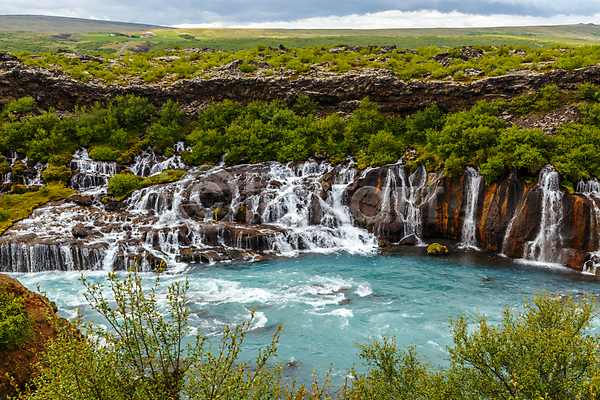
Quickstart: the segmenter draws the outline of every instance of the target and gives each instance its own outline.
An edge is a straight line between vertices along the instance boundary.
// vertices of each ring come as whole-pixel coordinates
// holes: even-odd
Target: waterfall
[[[600,197],[600,183],[597,178],[593,178],[587,181],[582,180],[578,182],[576,189],[576,193],[578,193],[586,195],[590,195],[594,197]]]
[[[353,226],[352,218],[346,206],[342,205],[342,197],[347,186],[353,182],[356,171],[345,164],[334,168],[329,163],[319,163],[309,161],[295,167],[290,164],[271,163],[267,178],[272,182],[278,182],[282,185],[250,197],[247,201],[253,205],[264,203],[263,211],[249,209],[253,212],[259,211],[262,223],[286,229],[285,233],[278,234],[273,237],[270,251],[287,255],[293,255],[299,252],[317,252],[324,253],[343,250],[352,253],[372,253],[376,247],[376,238],[364,230]],[[323,197],[322,177],[328,173],[335,173],[335,180]]]
[[[583,268],[583,274],[596,275],[600,270],[600,207],[597,202],[600,202],[600,183],[595,177],[587,181],[580,181],[577,186],[576,193],[580,194],[588,198],[590,202],[592,215],[590,217],[590,230],[596,233],[598,240],[598,245],[596,251],[592,252],[589,260],[584,263]]]
[[[477,246],[477,241],[476,232],[477,228],[476,219],[477,204],[480,186],[480,185],[483,178],[474,167],[468,166],[465,171],[465,177],[468,177],[469,182],[468,185],[464,182],[463,185],[465,190],[464,199],[466,198],[466,205],[463,199],[463,201],[464,207],[464,218],[461,241],[459,247],[467,249],[481,250]]]
[[[558,251],[562,239],[560,233],[560,222],[563,216],[562,201],[563,194],[560,190],[560,177],[557,171],[551,165],[547,165],[541,170],[537,184],[542,193],[541,215],[538,234],[536,238],[526,244],[524,252],[524,259],[552,263],[560,262],[560,255]]]
[[[181,157],[181,152],[186,149],[184,142],[180,142],[175,145],[176,152],[171,157],[157,156],[151,146],[149,147],[134,158],[134,162],[129,168],[133,174],[145,177],[157,174],[167,169],[176,169],[187,170],[188,166],[183,161]]]
[[[71,179],[71,187],[82,193],[90,194],[98,192],[103,190],[112,175],[118,173],[117,162],[108,162],[96,161],[91,159],[86,148],[80,148],[75,153],[69,163],[69,166],[73,172]]]
[[[412,235],[416,237],[419,244],[423,243],[421,239],[422,233],[422,229],[421,206],[428,201],[426,194],[428,175],[425,166],[421,163],[413,174],[408,175],[408,172],[403,164],[392,164],[387,167],[386,178],[381,190],[381,200],[379,208],[379,214],[391,219],[397,218],[402,222],[403,230],[403,235],[401,240]],[[370,170],[368,168],[361,177],[364,178]]]
[[[122,203],[108,208],[100,200],[88,205],[70,202],[50,203],[35,210],[29,218],[19,221],[0,238],[0,271],[34,271],[46,269],[96,269],[125,268],[136,262],[144,269],[149,270],[164,262],[171,271],[184,270],[190,262],[210,262],[237,259],[254,259],[270,255],[291,256],[307,252],[328,253],[342,251],[354,254],[373,254],[377,248],[377,238],[364,229],[355,227],[353,218],[344,200],[347,187],[356,180],[357,171],[349,161],[335,166],[328,163],[313,161],[285,163],[274,162],[227,167],[223,164],[192,168],[180,181],[146,188],[134,192]],[[69,165],[73,172],[71,184],[78,192],[101,196],[111,175],[118,172],[120,165],[113,162],[100,162],[92,160],[85,149],[78,149]],[[148,149],[137,157],[130,169],[140,175],[159,173],[167,168],[183,168],[181,159],[176,156],[165,158]],[[399,198],[406,203],[414,203],[416,186],[421,185],[422,176],[406,178],[410,183]]]

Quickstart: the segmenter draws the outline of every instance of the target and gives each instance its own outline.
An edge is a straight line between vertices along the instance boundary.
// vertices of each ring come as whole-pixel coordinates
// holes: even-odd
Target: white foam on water
[[[260,329],[265,327],[268,321],[268,319],[265,314],[264,312],[256,311],[254,315],[254,318],[251,325],[250,330],[255,330]]]
[[[369,283],[365,283],[359,285],[355,292],[361,297],[365,297],[371,295],[373,292],[370,284]]]
[[[531,260],[522,258],[520,259],[514,259],[514,261],[520,264],[546,268],[551,269],[556,269],[568,271],[573,271],[561,263],[556,263],[541,261]]]

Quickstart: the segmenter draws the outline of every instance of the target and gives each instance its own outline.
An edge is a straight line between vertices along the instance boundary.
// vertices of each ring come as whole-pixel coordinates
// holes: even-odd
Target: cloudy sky
[[[550,0],[335,0],[248,0],[102,0],[98,1],[80,0],[0,0],[0,14],[39,14],[177,26],[220,27],[313,28],[392,28],[415,27],[468,27],[526,25],[546,25],[580,23],[600,23],[600,0],[576,0],[572,1]]]

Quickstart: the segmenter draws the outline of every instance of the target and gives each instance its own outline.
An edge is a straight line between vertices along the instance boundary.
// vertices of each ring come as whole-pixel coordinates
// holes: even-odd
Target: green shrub
[[[586,82],[579,85],[575,95],[577,99],[582,100],[592,101],[597,99],[598,92],[600,91],[600,87],[599,86]]]
[[[598,379],[600,372],[600,337],[589,334],[599,310],[598,299],[588,295],[576,300],[571,297],[563,298],[546,293],[542,293],[532,299],[526,299],[522,307],[507,306],[503,314],[502,322],[497,326],[490,324],[485,316],[467,317],[461,314],[455,319],[450,319],[454,346],[448,348],[450,366],[434,368],[419,358],[414,347],[403,348],[397,344],[394,338],[387,337],[359,346],[361,350],[359,355],[367,369],[366,374],[358,373],[354,368],[350,371],[353,378],[352,385],[345,397],[356,399],[488,399],[594,399],[600,394],[600,383]]]
[[[13,165],[11,171],[13,175],[20,175],[24,174],[27,170],[27,168],[24,163],[19,160],[17,160]]]
[[[22,97],[22,98],[12,101],[7,104],[4,109],[4,113],[8,115],[9,114],[16,114],[23,115],[34,110],[37,106],[37,102],[33,99],[28,97]]]
[[[14,349],[22,346],[26,341],[32,337],[31,323],[24,304],[24,298],[15,296],[11,291],[9,286],[0,286],[0,351]]]
[[[170,157],[174,155],[175,153],[175,151],[173,147],[168,147],[164,149],[164,156],[166,157]]]
[[[58,167],[56,166],[51,166],[47,168],[43,171],[41,175],[42,179],[48,183],[59,183],[66,184],[70,178],[72,174],[70,169],[63,165]]]
[[[258,68],[258,66],[254,64],[250,64],[246,61],[239,65],[239,70],[242,72],[246,73],[250,73],[256,71]]]
[[[27,186],[19,184],[16,184],[11,186],[11,193],[14,194],[22,194],[26,193],[27,189]]]
[[[108,182],[107,189],[112,192],[115,198],[120,198],[124,197],[131,192],[140,188],[140,182],[142,179],[141,177],[128,173],[120,173],[112,176]]]
[[[112,148],[101,146],[90,148],[89,155],[92,159],[100,161],[115,161],[119,157],[121,153],[119,151],[111,149]]]

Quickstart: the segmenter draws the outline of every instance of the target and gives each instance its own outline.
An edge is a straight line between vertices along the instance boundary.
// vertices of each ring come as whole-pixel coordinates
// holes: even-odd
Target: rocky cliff
[[[25,65],[13,59],[0,58],[0,77],[0,98],[17,98],[28,96],[35,99],[42,108],[54,107],[58,110],[71,110],[74,106],[88,105],[94,102],[130,93],[148,98],[156,104],[161,104],[170,99],[176,100],[192,109],[201,107],[211,100],[220,101],[227,99],[246,103],[255,100],[265,100],[284,99],[290,103],[301,94],[315,99],[324,109],[348,112],[354,110],[362,98],[367,97],[379,104],[383,112],[407,114],[434,104],[446,111],[456,111],[470,107],[478,101],[519,95],[550,84],[572,90],[583,82],[600,83],[600,67],[596,66],[567,72],[558,68],[547,73],[516,72],[502,76],[485,78],[468,83],[452,81],[416,80],[405,82],[396,77],[392,71],[381,69],[362,69],[338,75],[322,75],[316,72],[295,76],[255,76],[240,72],[236,65],[209,79],[199,78],[179,81],[167,86],[156,84],[133,84],[127,87],[114,85],[106,86],[94,82],[86,83],[71,78],[60,71]]]

